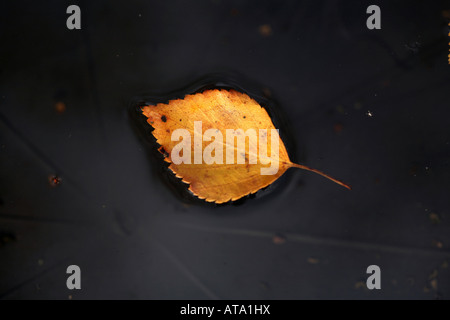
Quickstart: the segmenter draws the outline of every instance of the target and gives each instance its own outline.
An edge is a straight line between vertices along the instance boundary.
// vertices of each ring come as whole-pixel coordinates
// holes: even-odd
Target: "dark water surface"
[[[8,299],[126,298],[155,299],[269,299],[354,298],[359,299],[450,298],[450,210],[449,206],[450,178],[450,67],[447,61],[449,4],[445,1],[378,1],[382,11],[382,30],[367,30],[366,25],[368,1],[202,1],[130,1],[119,2],[4,1],[0,8],[0,297]],[[291,169],[275,190],[238,204],[215,207],[184,203],[167,187],[149,158],[147,147],[139,138],[128,109],[135,99],[152,93],[158,95],[177,90],[210,73],[240,75],[255,84],[255,89],[271,98],[285,115],[294,153],[300,162],[323,171],[352,185],[351,192],[319,176]],[[66,268],[73,263],[82,269],[82,290],[71,291],[66,288]],[[78,3],[82,13],[82,30],[66,29],[66,7]],[[366,267],[375,264],[381,267],[382,290],[366,290]]]

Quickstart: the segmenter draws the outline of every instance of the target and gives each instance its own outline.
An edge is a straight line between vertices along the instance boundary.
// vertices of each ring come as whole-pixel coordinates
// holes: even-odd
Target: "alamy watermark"
[[[371,265],[367,267],[366,273],[371,275],[367,278],[366,285],[369,290],[377,289],[381,289],[381,270],[379,266],[377,265]]]
[[[69,290],[77,289],[80,290],[81,288],[81,270],[79,266],[77,265],[71,265],[67,267],[66,273],[71,275],[67,278],[66,283],[66,285]]]
[[[75,5],[71,5],[67,7],[66,13],[71,15],[67,18],[66,25],[69,30],[79,29],[77,30],[81,29],[81,10],[79,6]]]
[[[174,164],[178,165],[182,163],[187,164],[192,164],[192,148],[193,150],[193,164],[224,164],[224,148],[225,150],[225,164],[258,164],[258,160],[261,165],[270,165],[260,169],[261,175],[273,175],[277,173],[279,168],[279,133],[278,129],[248,129],[245,131],[242,129],[225,129],[225,142],[222,132],[218,129],[213,128],[207,129],[202,135],[202,121],[194,121],[193,138],[189,130],[182,128],[177,129],[172,132],[171,140],[179,143],[174,146],[171,152],[171,160]],[[203,149],[203,141],[211,142]]]

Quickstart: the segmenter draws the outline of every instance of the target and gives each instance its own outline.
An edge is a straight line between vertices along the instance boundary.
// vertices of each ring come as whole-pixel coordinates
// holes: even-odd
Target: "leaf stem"
[[[291,166],[297,168],[313,172],[318,174],[340,185],[350,190],[352,189],[351,186],[344,183],[318,170],[302,165],[294,163],[290,163]]]

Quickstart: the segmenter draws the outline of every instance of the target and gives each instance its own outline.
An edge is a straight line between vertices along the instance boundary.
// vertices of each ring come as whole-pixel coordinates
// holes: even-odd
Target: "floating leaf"
[[[154,129],[152,133],[160,146],[159,150],[164,156],[174,174],[184,182],[189,184],[189,189],[195,196],[208,202],[223,203],[237,200],[247,195],[255,193],[271,184],[292,167],[303,169],[317,173],[349,189],[349,186],[319,171],[290,161],[287,151],[266,110],[246,94],[234,90],[215,89],[185,96],[184,99],[171,100],[168,104],[161,103],[151,106],[145,106],[141,108],[143,114],[147,117],[147,121]],[[238,141],[243,133],[252,133],[251,129],[257,133],[257,140],[244,136],[245,146],[235,147],[235,137]],[[227,130],[243,129],[235,132],[232,142],[228,141]],[[192,137],[188,139],[177,134],[183,128]],[[183,157],[184,161],[180,163],[178,157]],[[278,149],[271,150],[278,143]],[[210,156],[201,159],[205,154]],[[265,147],[267,152],[261,152]]]

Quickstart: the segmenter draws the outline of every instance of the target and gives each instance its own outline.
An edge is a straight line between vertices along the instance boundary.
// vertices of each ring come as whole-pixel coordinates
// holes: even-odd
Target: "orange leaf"
[[[168,104],[160,103],[154,106],[145,106],[141,108],[143,114],[147,117],[147,121],[154,129],[152,133],[161,147],[159,148],[170,168],[178,178],[189,185],[189,189],[195,196],[208,202],[223,203],[237,200],[247,195],[255,193],[271,184],[292,167],[308,170],[319,174],[349,189],[349,186],[317,170],[291,162],[283,142],[280,138],[266,110],[246,94],[234,90],[215,89],[185,96],[184,99],[171,100]]]

